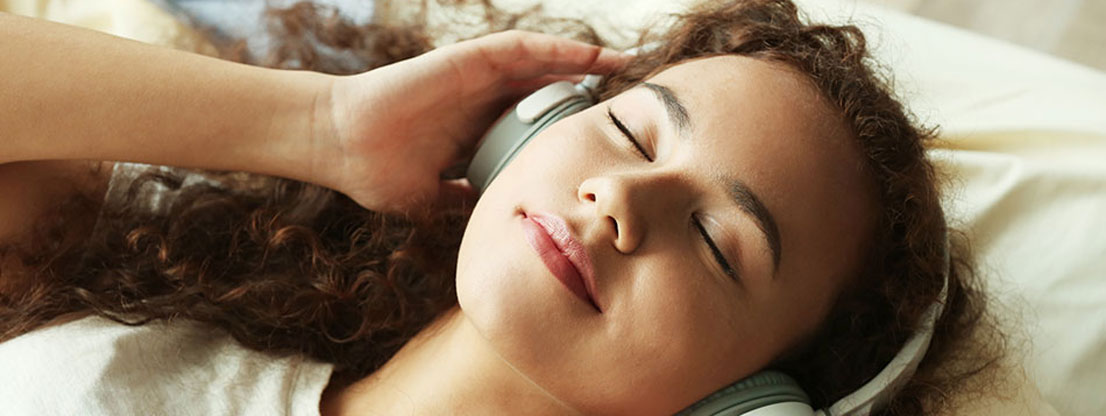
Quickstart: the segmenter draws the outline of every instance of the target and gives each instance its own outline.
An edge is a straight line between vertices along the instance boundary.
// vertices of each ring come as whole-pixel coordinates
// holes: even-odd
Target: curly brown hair
[[[102,204],[91,195],[79,195],[36,224],[35,239],[0,247],[0,260],[18,259],[25,267],[0,272],[0,315],[0,342],[12,338],[72,312],[96,313],[129,325],[180,318],[198,320],[225,330],[246,347],[277,354],[301,354],[336,365],[332,383],[343,385],[371,374],[436,317],[456,305],[454,278],[457,250],[468,214],[463,208],[410,218],[368,212],[341,194],[309,184],[252,174],[171,169],[144,173],[122,191],[123,197]],[[790,0],[740,0],[705,3],[677,17],[675,24],[662,33],[644,34],[639,44],[659,40],[662,44],[606,79],[600,89],[603,98],[611,97],[665,68],[693,58],[734,54],[786,64],[805,76],[850,126],[878,189],[879,217],[864,266],[816,334],[771,365],[797,378],[818,408],[830,404],[874,376],[915,330],[922,311],[935,300],[943,282],[942,256],[947,226],[941,209],[935,172],[924,151],[935,132],[917,127],[872,65],[859,28],[806,23]],[[931,414],[948,406],[951,393],[996,366],[1003,349],[1000,336],[988,338],[983,349],[969,341],[993,326],[985,312],[985,297],[972,269],[964,240],[954,233],[947,301],[928,352],[914,377],[879,414]],[[302,2],[290,8],[271,11],[280,44],[269,57],[250,57],[232,44],[223,44],[224,55],[252,63],[349,74],[420,54],[432,47],[424,19],[405,26],[351,25],[329,9]],[[497,11],[482,0],[491,31],[519,26],[520,16]],[[599,42],[593,29],[561,19],[544,21],[578,38]],[[151,212],[143,202],[161,189],[180,192],[163,212]],[[97,229],[89,239],[66,238],[71,227],[90,229]],[[321,50],[339,51],[355,59],[338,64]],[[184,184],[185,176],[197,172],[215,181]]]
[[[945,282],[944,253],[949,230],[939,200],[938,184],[934,168],[925,153],[926,144],[935,140],[936,130],[919,128],[892,94],[889,84],[874,70],[863,33],[855,25],[839,26],[806,23],[791,0],[708,2],[680,16],[679,24],[660,35],[646,35],[641,42],[660,41],[663,46],[642,56],[608,81],[604,97],[613,96],[669,66],[694,58],[733,54],[782,63],[801,72],[840,113],[857,141],[868,171],[877,184],[878,222],[868,244],[867,259],[815,335],[770,365],[796,378],[819,409],[859,388],[883,368],[921,324],[920,315],[936,300]],[[992,319],[985,313],[986,297],[972,267],[965,237],[954,232],[948,242],[952,266],[948,273],[948,294],[931,345],[916,374],[882,412],[886,414],[932,414],[950,405],[951,392],[987,384],[1006,347]]]

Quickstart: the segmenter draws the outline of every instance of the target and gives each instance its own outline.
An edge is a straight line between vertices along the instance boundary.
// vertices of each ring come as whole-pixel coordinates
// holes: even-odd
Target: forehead
[[[649,82],[665,86],[672,90],[687,109],[690,121],[687,157],[696,161],[695,165],[746,182],[777,219],[783,247],[779,273],[808,275],[811,270],[829,270],[843,273],[854,265],[841,259],[855,258],[853,251],[859,252],[861,230],[871,223],[870,196],[857,144],[839,112],[826,101],[810,81],[786,65],[739,56],[720,56],[689,61],[670,67],[651,78]]]
[[[784,64],[740,56],[727,55],[691,60],[671,66],[652,77],[650,81],[681,92],[680,98],[689,108],[695,107],[695,113],[706,122],[698,124],[702,133],[735,127],[718,118],[745,123],[742,127],[749,134],[760,136],[772,136],[767,130],[785,129],[781,134],[812,136],[809,139],[829,139],[833,145],[847,145],[847,129],[837,111],[829,105],[812,83],[795,70]]]

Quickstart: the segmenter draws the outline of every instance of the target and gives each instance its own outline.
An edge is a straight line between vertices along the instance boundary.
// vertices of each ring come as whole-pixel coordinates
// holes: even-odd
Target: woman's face
[[[854,141],[840,118],[808,82],[784,66],[743,57],[723,56],[687,61],[657,74],[641,85],[553,125],[534,139],[486,190],[476,206],[461,245],[457,281],[459,300],[467,320],[514,369],[562,402],[586,413],[671,413],[721,387],[763,368],[814,330],[858,263],[864,239],[873,225],[873,200]],[[533,242],[543,239],[538,223],[548,225],[560,217],[590,264],[597,309],[557,280]],[[642,154],[625,133],[639,142]]]

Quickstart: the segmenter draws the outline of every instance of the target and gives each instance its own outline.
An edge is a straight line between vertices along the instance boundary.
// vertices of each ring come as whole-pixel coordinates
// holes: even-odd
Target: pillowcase
[[[1106,74],[1050,56],[920,18],[844,0],[823,2],[804,1],[813,15],[856,22],[872,37],[876,58],[890,67],[905,103],[927,124],[940,126],[941,149],[933,151],[940,173],[947,178],[945,206],[953,225],[969,234],[981,273],[998,302],[995,309],[1011,337],[1012,359],[1023,358],[1026,384],[1014,392],[1031,409],[1013,413],[1052,413],[1045,403],[1031,404],[1038,388],[1045,401],[1063,415],[1100,415],[1106,407],[1106,397],[1100,393],[1106,384],[1106,230],[1106,114]],[[1002,406],[1000,395],[989,399],[997,405],[991,413]]]

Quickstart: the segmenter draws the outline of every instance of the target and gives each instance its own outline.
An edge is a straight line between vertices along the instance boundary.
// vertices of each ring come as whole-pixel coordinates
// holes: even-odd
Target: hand
[[[438,204],[475,203],[476,193],[465,179],[440,180],[443,170],[470,159],[478,140],[505,108],[533,90],[552,82],[591,73],[608,73],[629,59],[619,52],[552,36],[518,31],[507,31],[439,48],[420,56],[357,75],[337,79],[331,86],[329,113],[323,110],[324,131],[315,138],[316,150],[313,165],[319,183],[344,193],[369,210],[405,212]]]

